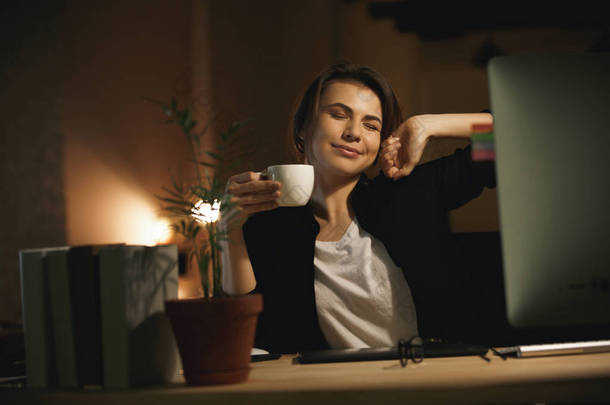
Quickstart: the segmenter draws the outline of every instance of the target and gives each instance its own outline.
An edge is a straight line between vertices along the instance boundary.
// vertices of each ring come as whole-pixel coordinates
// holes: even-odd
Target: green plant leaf
[[[189,217],[189,221],[187,223],[186,227],[186,231],[190,234],[192,232],[193,226],[194,225],[192,220]]]
[[[167,197],[163,197],[159,196],[158,199],[164,202],[171,204],[182,206],[192,206],[192,203],[188,201],[180,200]]]
[[[183,190],[173,190],[168,188],[164,186],[161,186],[162,190],[174,197],[176,198],[185,200],[185,197],[183,192],[181,191]],[[154,196],[159,199],[163,197],[164,196],[160,196],[156,195]]]
[[[161,211],[169,214],[177,218],[183,217],[187,216],[191,214],[191,210],[172,206],[161,207]]]
[[[185,129],[187,133],[191,133],[189,132],[194,128],[197,123],[197,121],[196,120],[192,120],[185,124]],[[199,141],[199,140],[197,136],[194,136],[197,141],[198,143]]]
[[[208,167],[212,168],[216,168],[216,165],[204,161],[194,160],[192,162],[199,165]]]
[[[204,174],[209,186],[211,187],[213,183],[208,169],[206,168],[208,167],[204,167]]]
[[[223,158],[219,155],[213,152],[208,151],[204,152],[209,156],[219,161],[223,160]]]
[[[183,185],[180,183],[174,182],[174,184],[172,184],[172,188],[167,187],[162,185],[161,189],[167,193],[183,198],[185,194],[185,190]]]
[[[210,260],[210,256],[209,253],[204,253],[201,257],[199,264],[200,264],[200,268],[203,272],[203,269],[207,269],[209,265]]]
[[[201,227],[197,226],[199,227],[195,227],[192,233],[194,239],[197,236],[201,229]]]
[[[183,188],[182,184],[178,182],[176,178],[172,176],[171,178],[172,184],[172,185],[176,191],[181,193],[183,189]]]
[[[192,113],[190,109],[191,108],[186,108],[183,113],[183,114],[181,118],[181,124],[183,128],[184,133],[187,134],[189,133],[189,127],[191,126],[192,122]]]
[[[225,131],[221,133],[221,138],[226,141],[227,141],[244,126],[247,124],[247,121],[234,121],[234,122],[230,124],[229,128]]]

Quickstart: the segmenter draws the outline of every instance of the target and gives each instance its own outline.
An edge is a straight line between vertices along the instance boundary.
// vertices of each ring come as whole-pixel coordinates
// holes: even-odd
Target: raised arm
[[[415,115],[404,121],[395,132],[382,143],[380,150],[380,161],[382,170],[386,176],[395,180],[410,174],[421,159],[425,147],[430,137],[445,137],[470,138],[472,124],[493,124],[493,116],[488,113],[461,113],[459,114],[433,114]]]

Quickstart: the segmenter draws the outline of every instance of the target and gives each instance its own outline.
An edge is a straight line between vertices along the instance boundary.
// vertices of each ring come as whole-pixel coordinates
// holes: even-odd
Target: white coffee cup
[[[314,184],[314,171],[313,166],[301,164],[288,164],[284,165],[278,165],[270,166],[260,174],[271,180],[277,181],[282,184],[280,197],[277,199],[279,206],[289,207],[304,206],[310,199]]]

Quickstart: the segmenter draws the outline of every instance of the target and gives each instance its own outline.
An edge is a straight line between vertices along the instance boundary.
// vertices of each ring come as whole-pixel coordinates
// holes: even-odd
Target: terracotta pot
[[[262,310],[262,295],[258,294],[216,298],[208,300],[202,298],[165,301],[166,314],[170,319],[182,361],[184,376],[188,385],[208,385],[236,383],[246,381],[250,371],[251,350],[253,346],[258,315]]]

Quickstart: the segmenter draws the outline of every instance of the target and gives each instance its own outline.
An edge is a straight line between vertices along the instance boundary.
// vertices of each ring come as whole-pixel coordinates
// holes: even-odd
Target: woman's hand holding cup
[[[300,164],[287,164],[270,166],[262,172],[246,172],[235,175],[230,178],[226,188],[226,193],[229,198],[230,204],[228,215],[230,223],[235,215],[242,224],[251,215],[258,212],[272,210],[278,207],[296,207],[306,205],[312,194],[314,183],[314,173],[313,166]]]
[[[269,180],[260,173],[250,171],[237,174],[230,178],[227,184],[226,191],[230,197],[230,202],[232,207],[231,211],[237,210],[236,214],[240,216],[241,222],[245,221],[247,217],[255,213],[274,209],[279,206],[277,200],[281,194],[281,183],[277,181]]]

